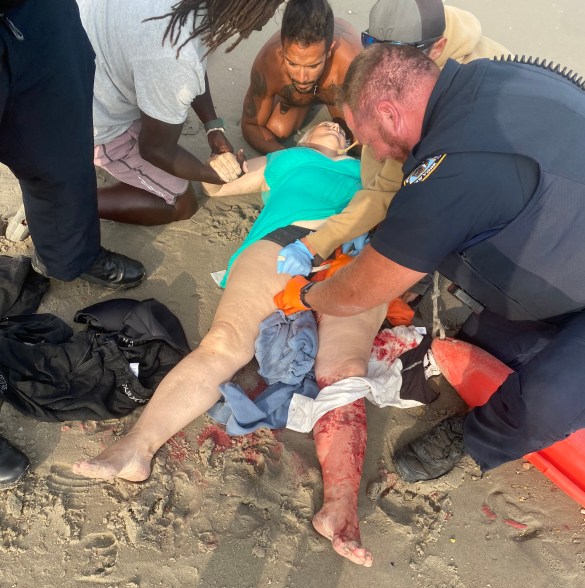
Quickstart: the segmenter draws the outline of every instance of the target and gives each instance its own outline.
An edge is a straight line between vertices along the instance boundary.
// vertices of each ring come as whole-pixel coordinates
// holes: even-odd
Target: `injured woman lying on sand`
[[[244,243],[231,260],[223,294],[210,329],[197,348],[181,361],[164,379],[130,432],[95,458],[78,462],[72,467],[76,473],[89,477],[109,479],[116,477],[136,482],[146,480],[151,473],[151,462],[156,452],[169,438],[213,406],[221,397],[219,388],[252,360],[259,324],[277,309],[273,297],[282,291],[290,276],[276,272],[278,254],[287,239],[293,240],[317,227],[330,216],[342,212],[360,186],[359,161],[345,155],[346,139],[342,129],[335,123],[323,122],[307,132],[298,146],[251,160],[247,163],[248,171],[234,182],[220,186],[204,186],[210,196],[228,196],[265,190],[265,205]],[[332,542],[335,551],[357,564],[372,566],[372,554],[361,544],[357,508],[357,501],[367,437],[364,398],[334,409],[318,419],[313,431],[317,454],[322,470],[324,489],[324,504],[312,519],[315,529]],[[352,317],[319,316],[317,321],[319,343],[315,361],[316,380],[320,389],[350,376],[365,376],[373,341],[386,315],[386,305]]]

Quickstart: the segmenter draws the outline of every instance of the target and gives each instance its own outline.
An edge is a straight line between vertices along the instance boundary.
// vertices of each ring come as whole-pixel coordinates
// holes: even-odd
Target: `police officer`
[[[97,189],[93,158],[92,100],[93,92],[94,54],[81,23],[76,2],[72,0],[58,0],[48,3],[41,0],[0,0],[0,161],[8,166],[17,178],[21,186],[27,221],[35,250],[32,266],[43,274],[62,280],[69,281],[79,277],[96,284],[119,289],[135,286],[145,277],[143,264],[125,256],[105,250],[100,245],[100,228],[97,207]]]
[[[92,104],[94,65],[94,54],[80,22],[77,5],[74,0],[0,0],[0,161],[9,167],[20,183],[30,233],[36,249],[33,255],[33,267],[45,275],[67,281],[78,277],[96,284],[116,289],[130,288],[141,282],[146,272],[140,262],[101,247],[93,153]],[[18,449],[0,436],[0,489],[15,484],[29,467],[29,459]]]
[[[479,60],[463,66],[449,60],[441,72],[424,54],[411,48],[378,45],[363,52],[351,65],[344,86],[344,115],[359,141],[372,148],[378,160],[391,156],[403,161],[404,182],[371,242],[354,261],[330,279],[314,285],[296,275],[284,291],[284,305],[288,310],[312,308],[319,312],[336,315],[353,315],[400,295],[425,274],[437,270],[460,286],[484,312],[473,314],[461,330],[464,339],[482,346],[515,370],[487,403],[465,415],[446,419],[426,435],[400,449],[395,455],[396,470],[408,481],[432,479],[447,473],[467,451],[484,471],[550,445],[585,426],[585,354],[585,242],[581,234],[585,221],[585,92],[580,80],[537,63]]]

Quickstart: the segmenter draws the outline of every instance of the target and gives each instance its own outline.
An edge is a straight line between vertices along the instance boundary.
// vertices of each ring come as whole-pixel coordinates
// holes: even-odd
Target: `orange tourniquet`
[[[301,276],[294,276],[287,284],[284,290],[275,296],[274,300],[278,308],[284,311],[287,315],[307,309],[300,300],[300,289],[309,282]],[[414,312],[407,303],[400,298],[396,298],[390,302],[386,317],[393,326],[406,325],[410,325],[414,316]],[[335,258],[329,263],[329,267],[321,271],[317,272],[311,277],[310,281],[317,282],[324,280],[332,276],[343,267],[350,263],[354,260],[354,256],[341,253],[341,249],[339,247],[335,253]]]

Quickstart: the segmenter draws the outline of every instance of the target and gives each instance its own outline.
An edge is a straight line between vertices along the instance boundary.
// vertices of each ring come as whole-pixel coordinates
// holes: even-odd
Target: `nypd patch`
[[[403,185],[408,185],[425,181],[441,163],[447,155],[443,154],[435,156],[426,159],[413,170],[404,180]]]

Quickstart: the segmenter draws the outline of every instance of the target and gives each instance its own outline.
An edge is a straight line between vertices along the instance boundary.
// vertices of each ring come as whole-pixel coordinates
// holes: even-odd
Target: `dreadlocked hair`
[[[254,30],[258,30],[270,20],[278,7],[285,0],[181,0],[171,7],[171,12],[163,15],[150,18],[145,20],[157,20],[169,18],[169,23],[163,37],[162,44],[168,38],[172,46],[176,45],[179,40],[183,27],[192,19],[190,35],[177,49],[177,57],[183,47],[193,39],[200,36],[203,42],[207,47],[207,55],[213,51],[233,35],[238,34],[236,41],[226,49],[226,53],[232,51],[241,41],[249,36]],[[198,22],[197,16],[203,17]]]

